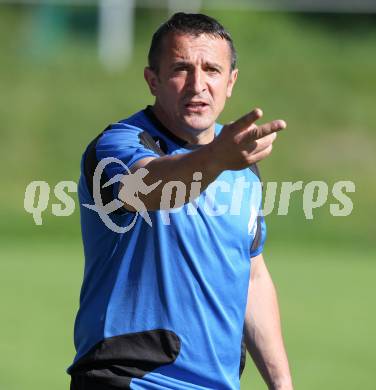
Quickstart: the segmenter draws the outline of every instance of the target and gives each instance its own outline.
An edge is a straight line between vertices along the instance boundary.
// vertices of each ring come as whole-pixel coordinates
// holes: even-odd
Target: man
[[[85,272],[75,330],[76,357],[68,372],[72,375],[71,390],[138,389],[238,389],[245,358],[244,343],[270,389],[292,389],[289,368],[282,340],[276,293],[262,256],[265,233],[265,221],[258,214],[261,203],[261,191],[256,163],[270,154],[276,131],[287,127],[281,119],[257,127],[254,122],[262,116],[261,109],[256,109],[233,123],[222,127],[216,121],[232,91],[237,78],[236,56],[231,37],[217,21],[205,15],[178,13],[159,28],[153,37],[149,55],[149,66],[145,68],[145,79],[155,100],[154,104],[128,118],[110,126],[89,145],[83,156],[79,192],[85,259]],[[109,226],[123,227],[116,231],[108,227],[103,216],[112,218]],[[104,207],[97,200],[99,190]]]

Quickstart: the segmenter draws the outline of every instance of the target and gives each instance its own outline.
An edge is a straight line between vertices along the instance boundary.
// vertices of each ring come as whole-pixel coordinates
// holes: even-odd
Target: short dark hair
[[[170,19],[161,25],[153,35],[148,55],[148,59],[149,67],[158,73],[159,67],[159,53],[162,48],[163,38],[170,33],[183,34],[191,35],[196,37],[202,34],[206,34],[218,38],[225,39],[229,45],[231,53],[231,70],[234,70],[236,66],[237,56],[233,41],[229,33],[218,21],[213,18],[203,14],[197,14],[178,12],[173,15]]]

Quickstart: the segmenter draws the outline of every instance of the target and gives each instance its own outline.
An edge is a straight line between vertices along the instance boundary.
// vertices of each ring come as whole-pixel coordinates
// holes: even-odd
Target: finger
[[[243,130],[247,128],[252,125],[255,121],[261,118],[263,114],[262,110],[258,108],[256,108],[250,112],[239,119],[235,121],[230,125],[232,129],[236,132]]]
[[[256,163],[264,159],[270,155],[272,151],[272,145],[269,145],[268,147],[257,153],[253,154],[250,157],[248,161],[248,162],[250,165],[254,163]]]
[[[260,150],[266,147],[270,144],[276,139],[277,135],[275,132],[259,139],[254,139],[255,137],[254,133],[255,129],[251,128],[238,134],[236,137],[244,147],[246,151],[259,150]]]
[[[253,127],[250,131],[250,139],[256,140],[277,132],[286,128],[287,126],[286,122],[283,120],[276,120],[262,125]]]
[[[273,133],[269,135],[264,137],[257,140],[252,140],[250,144],[249,141],[246,150],[250,152],[257,153],[267,148],[268,147],[275,141],[276,137],[276,133]]]

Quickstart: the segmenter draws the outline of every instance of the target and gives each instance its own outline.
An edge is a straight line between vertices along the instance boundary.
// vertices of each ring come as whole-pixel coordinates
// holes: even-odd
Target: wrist
[[[269,390],[293,390],[293,387],[292,382],[290,377],[286,378],[284,378],[277,381],[269,387]]]
[[[212,176],[217,177],[221,173],[227,169],[223,156],[224,156],[224,153],[221,149],[217,139],[213,139],[215,140],[210,143],[205,145],[203,152],[205,160],[205,165]]]

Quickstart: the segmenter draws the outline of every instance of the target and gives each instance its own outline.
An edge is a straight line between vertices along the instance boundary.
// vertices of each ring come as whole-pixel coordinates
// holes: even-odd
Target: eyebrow
[[[171,68],[182,66],[189,68],[193,67],[192,63],[182,60],[181,60],[174,62],[171,66]],[[223,71],[223,67],[220,65],[216,63],[210,62],[206,62],[205,61],[204,66],[209,67],[216,68],[220,70],[221,71]]]
[[[186,61],[182,60],[179,60],[177,61],[173,63],[172,63],[170,67],[173,68],[182,66],[187,67],[192,67],[192,64]]]
[[[220,70],[221,71],[223,71],[223,67],[220,65],[216,63],[210,62],[206,62],[205,65],[212,68],[216,68]]]

